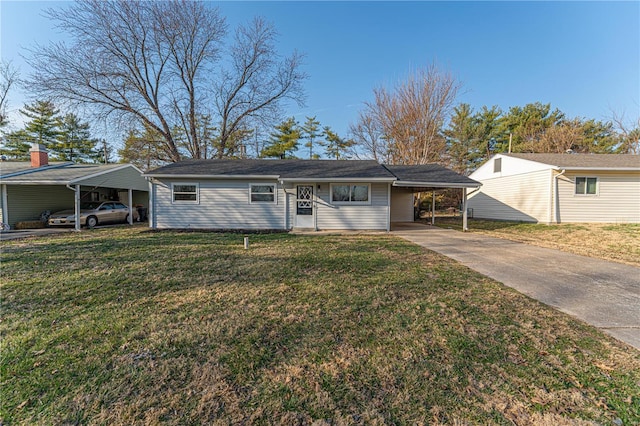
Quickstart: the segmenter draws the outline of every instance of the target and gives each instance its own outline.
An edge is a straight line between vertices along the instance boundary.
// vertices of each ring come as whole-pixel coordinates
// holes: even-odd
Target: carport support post
[[[74,210],[75,216],[75,231],[80,231],[81,229],[80,214],[80,206],[81,202],[80,191],[80,185],[75,185],[75,212]]]
[[[133,212],[133,208],[132,189],[128,189],[128,206],[129,210],[128,219],[128,223],[133,226],[133,216],[134,216]]]
[[[432,193],[432,197],[431,216],[431,225],[434,225],[435,223],[435,191],[433,191]]]
[[[462,189],[463,193],[463,197],[462,208],[463,209],[462,216],[463,224],[462,228],[464,232],[468,231],[468,224],[467,203],[467,190],[468,189],[464,188]]]

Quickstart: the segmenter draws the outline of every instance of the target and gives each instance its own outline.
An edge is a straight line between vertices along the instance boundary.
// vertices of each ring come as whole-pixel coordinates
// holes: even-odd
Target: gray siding
[[[579,222],[640,223],[640,172],[595,172],[591,171],[577,172],[572,171],[559,178],[558,185],[558,214],[560,222]],[[598,177],[597,195],[575,195],[575,180],[577,176],[584,177]]]
[[[181,183],[199,183],[199,203],[172,203],[171,185],[172,181],[164,180],[155,184],[155,199],[153,209],[154,221],[156,228],[235,229],[284,229],[285,196],[281,186],[277,184],[277,198],[276,203],[249,203],[249,184],[254,183],[277,183],[273,181],[247,180],[201,181],[179,179],[174,182]]]
[[[551,169],[532,172],[483,180],[481,190],[471,195],[466,206],[473,209],[473,217],[501,220],[536,222],[549,222],[549,206],[551,202]]]
[[[73,209],[74,204],[74,192],[63,186],[25,185],[7,185],[7,195],[8,217],[10,226],[14,228],[17,222],[26,221],[38,220],[42,212],[49,209],[51,212],[68,209]]]
[[[388,183],[371,183],[371,205],[334,205],[330,204],[329,183],[323,183],[318,191],[317,224],[319,230],[339,229],[358,230],[364,230],[368,229],[377,230],[386,230],[388,221],[389,210],[388,209]]]

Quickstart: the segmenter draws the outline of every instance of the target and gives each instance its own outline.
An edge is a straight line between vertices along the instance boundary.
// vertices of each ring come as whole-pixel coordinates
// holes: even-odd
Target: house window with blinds
[[[172,203],[199,203],[199,184],[195,183],[172,183]]]

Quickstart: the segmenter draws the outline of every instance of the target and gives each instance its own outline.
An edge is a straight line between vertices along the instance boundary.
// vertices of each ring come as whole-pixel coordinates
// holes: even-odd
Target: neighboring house
[[[392,222],[414,221],[414,193],[446,188],[461,188],[465,194],[467,189],[480,186],[477,182],[438,165],[410,166],[384,166],[374,161],[356,160],[230,160],[193,160],[174,163],[146,173],[151,182],[150,205],[150,227],[155,228],[241,229],[274,229],[289,230],[294,228],[320,230],[342,229],[389,230]]]
[[[111,164],[107,165],[77,164],[70,162],[49,162],[46,150],[43,146],[35,144],[31,151],[31,162],[18,162],[4,161],[0,162],[0,221],[7,223],[13,228],[18,222],[38,220],[42,212],[71,209],[85,201],[118,200],[130,206],[140,205],[147,206],[149,185],[142,176],[142,172],[131,164]]]
[[[469,177],[482,183],[481,190],[469,195],[467,207],[473,210],[473,217],[503,220],[550,223],[583,222],[640,223],[640,155],[590,154],[497,154],[473,173]]]

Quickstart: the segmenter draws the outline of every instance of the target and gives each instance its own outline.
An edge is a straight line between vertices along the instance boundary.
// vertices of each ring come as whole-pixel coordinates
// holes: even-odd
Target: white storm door
[[[314,214],[313,197],[314,185],[297,185],[296,194],[296,204],[295,227],[302,228],[315,228],[314,223]]]

